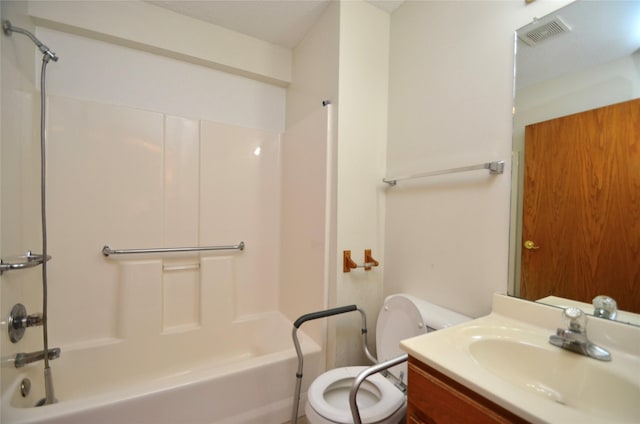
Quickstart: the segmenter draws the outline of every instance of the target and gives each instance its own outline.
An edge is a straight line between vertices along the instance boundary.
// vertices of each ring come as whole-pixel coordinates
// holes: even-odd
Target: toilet
[[[379,314],[376,327],[376,344],[378,361],[382,362],[404,354],[399,345],[401,340],[468,321],[470,318],[420,299],[406,294],[396,294],[386,298]],[[353,423],[349,402],[349,392],[357,375],[368,367],[362,366],[353,366],[333,369],[326,372],[314,380],[308,389],[305,414],[309,423],[314,424],[334,423],[341,424]],[[404,393],[390,380],[378,373],[371,376],[360,386],[357,397],[357,401],[362,422],[366,424],[389,423],[400,423],[406,416],[406,401]],[[403,363],[388,370],[406,385],[407,379],[407,364]]]

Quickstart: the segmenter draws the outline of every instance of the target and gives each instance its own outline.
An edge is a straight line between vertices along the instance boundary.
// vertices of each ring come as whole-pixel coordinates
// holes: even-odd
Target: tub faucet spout
[[[586,326],[586,318],[582,310],[578,308],[570,307],[563,310],[563,317],[569,321],[568,328],[558,328],[556,334],[550,336],[549,341],[552,344],[561,348],[593,358],[604,361],[611,361],[611,354],[605,349],[592,343],[587,337]]]
[[[45,352],[43,350],[27,353],[20,353],[16,354],[14,361],[15,368],[20,368],[28,364],[39,361],[44,360],[45,356]],[[56,359],[60,357],[61,352],[60,348],[53,348],[48,350],[48,359],[51,360]]]

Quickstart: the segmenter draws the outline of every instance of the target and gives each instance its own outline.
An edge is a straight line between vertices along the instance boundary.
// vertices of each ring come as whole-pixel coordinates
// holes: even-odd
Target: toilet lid
[[[400,348],[400,341],[406,339],[424,334],[427,330],[421,313],[413,302],[411,302],[406,296],[394,295],[386,298],[378,317],[376,329],[376,340],[377,356],[378,362],[383,362],[405,354]],[[392,374],[406,384],[407,365],[404,363],[393,367],[389,370]]]
[[[348,390],[344,392],[346,399],[340,401],[341,407],[329,403],[324,395],[329,387],[343,380],[350,380],[346,383],[350,388],[357,375],[368,367],[362,366],[337,368],[326,372],[315,379],[308,389],[308,403],[318,414],[330,421],[343,424],[354,423],[349,405]],[[363,423],[376,423],[389,417],[406,403],[404,394],[389,381],[378,373],[367,378],[358,391],[369,390],[368,382],[372,385],[380,400],[369,407],[359,407],[360,416]]]

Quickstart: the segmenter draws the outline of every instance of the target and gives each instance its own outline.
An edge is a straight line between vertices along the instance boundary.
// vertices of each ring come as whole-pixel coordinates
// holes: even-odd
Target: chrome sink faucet
[[[549,342],[554,345],[598,360],[607,361],[611,361],[611,354],[605,349],[589,341],[587,337],[586,324],[586,317],[584,313],[581,309],[573,307],[564,308],[563,315],[564,320],[569,322],[567,328],[558,328],[556,334],[550,336]]]

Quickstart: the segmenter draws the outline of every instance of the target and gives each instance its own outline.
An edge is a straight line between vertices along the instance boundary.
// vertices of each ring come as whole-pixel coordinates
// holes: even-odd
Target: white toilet
[[[382,362],[404,354],[400,349],[399,344],[401,340],[468,321],[470,318],[409,295],[397,294],[386,298],[377,320],[376,333],[376,342],[378,361]],[[349,402],[349,392],[356,376],[367,367],[360,366],[333,369],[326,372],[313,381],[308,390],[305,411],[307,419],[311,424],[332,423],[346,424],[353,423]],[[357,401],[362,422],[366,424],[383,423],[399,423],[404,419],[406,412],[406,396],[391,381],[379,374],[373,374],[359,388]],[[406,385],[407,366],[406,363],[390,368],[391,372]]]

